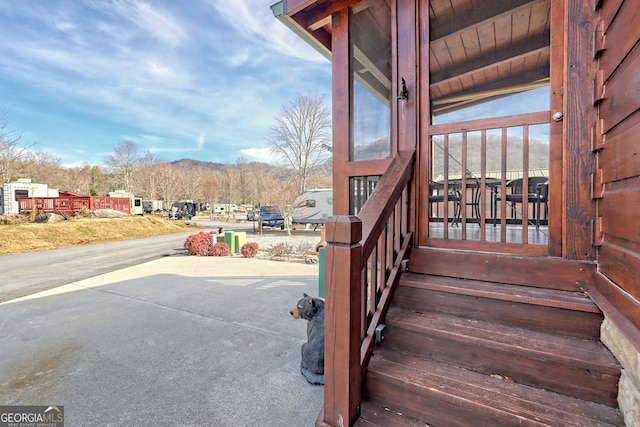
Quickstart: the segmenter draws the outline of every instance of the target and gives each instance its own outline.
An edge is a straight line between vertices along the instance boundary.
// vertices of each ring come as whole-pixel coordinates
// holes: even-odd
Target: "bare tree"
[[[200,167],[190,168],[183,166],[176,166],[180,187],[180,193],[181,199],[196,202],[201,201],[202,197],[202,184],[206,175],[206,170]]]
[[[240,182],[240,175],[237,169],[232,165],[227,165],[223,170],[220,177],[220,190],[219,194],[220,202],[227,205],[227,215],[230,216],[231,214],[229,207],[237,200],[239,194]]]
[[[249,165],[244,157],[239,157],[236,162],[236,168],[238,172],[239,176],[238,178],[239,182],[239,197],[238,201],[243,204],[251,201],[250,193],[251,189],[249,179]]]
[[[67,187],[80,194],[94,196],[107,194],[107,190],[102,170],[99,166],[92,166],[85,164],[84,166],[67,169]]]
[[[298,93],[295,98],[288,106],[284,106],[280,114],[276,119],[276,124],[272,129],[272,134],[268,140],[272,152],[283,166],[290,168],[298,193],[305,191],[309,175],[316,166],[330,154],[324,149],[330,142],[330,112],[323,97],[317,94],[313,95]]]
[[[136,145],[129,141],[123,141],[114,148],[114,152],[105,156],[105,161],[108,172],[112,175],[113,183],[116,189],[121,189],[129,192],[133,192],[133,179],[136,166],[140,163],[140,157]]]
[[[139,166],[136,170],[136,194],[141,195],[144,199],[154,200],[158,199],[158,193],[159,191],[158,184],[160,177],[160,171],[159,164],[163,161],[153,153],[147,151],[141,155],[139,162]]]
[[[159,193],[166,204],[166,208],[168,208],[176,201],[179,196],[180,188],[178,172],[174,166],[167,162],[164,162],[157,165],[159,190]]]
[[[29,150],[35,143],[25,145],[21,143],[22,132],[11,131],[6,128],[5,113],[0,113],[0,178],[3,183],[10,181],[19,170],[20,162],[24,160]]]
[[[296,183],[292,181],[274,179],[271,184],[271,189],[270,204],[277,205],[280,209],[284,220],[285,230],[289,236],[291,233],[291,229],[293,209],[295,209],[294,202],[299,193],[298,188]]]
[[[23,175],[32,179],[32,181],[40,183],[45,183],[54,188],[60,188],[69,191],[76,191],[76,187],[73,182],[68,181],[70,174],[62,167],[60,159],[48,153],[37,151],[28,151],[23,157],[20,168]]]
[[[213,210],[214,204],[218,197],[220,190],[220,181],[219,174],[215,172],[209,172],[205,177],[202,186],[202,192],[203,198],[205,203],[208,204],[211,210],[211,214],[213,214]]]

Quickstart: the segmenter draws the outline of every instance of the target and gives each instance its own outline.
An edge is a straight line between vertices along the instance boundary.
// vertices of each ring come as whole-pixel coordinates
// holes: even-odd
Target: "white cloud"
[[[259,44],[265,49],[279,52],[285,55],[307,61],[320,62],[328,61],[276,19],[269,6],[276,0],[245,0],[241,1],[209,0],[211,4],[225,20],[247,39]]]
[[[267,163],[272,163],[275,159],[269,147],[261,147],[257,148],[255,147],[253,148],[249,148],[240,150],[243,156],[250,160],[252,160]]]
[[[170,46],[177,46],[184,42],[188,37],[188,35],[176,18],[167,12],[160,9],[145,1],[131,0],[112,0],[112,10],[123,18],[129,21],[157,39]]]

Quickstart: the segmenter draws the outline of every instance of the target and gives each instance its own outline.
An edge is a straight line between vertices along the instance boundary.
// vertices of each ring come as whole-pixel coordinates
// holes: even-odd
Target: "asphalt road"
[[[316,294],[318,287],[318,266],[257,259],[183,256],[182,242],[192,231],[173,235],[11,256],[0,256],[0,269],[18,293],[32,293],[35,287],[54,287],[55,283],[74,282],[51,290],[50,294],[6,302],[0,306],[0,405],[64,405],[65,426],[214,426],[218,427],[289,426],[312,426],[322,406],[324,388],[309,384],[300,373],[300,348],[306,339],[306,322],[292,318],[289,312],[303,293]],[[251,230],[252,224],[226,224],[225,230]],[[205,230],[218,225],[206,219],[198,219]],[[5,299],[9,282],[0,279],[0,291]]]
[[[146,238],[41,251],[20,254],[0,256],[0,302],[31,294],[120,269],[168,256],[185,254],[183,244],[186,238],[198,230],[194,229],[189,231]],[[193,220],[202,230],[213,229],[224,226],[226,230],[249,230],[254,224],[244,223],[232,224],[215,222],[203,216]]]

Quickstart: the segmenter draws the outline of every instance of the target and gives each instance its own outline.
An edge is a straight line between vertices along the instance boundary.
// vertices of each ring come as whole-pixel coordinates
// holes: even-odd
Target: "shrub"
[[[193,255],[206,256],[210,255],[213,248],[212,241],[212,236],[216,234],[215,230],[210,232],[200,232],[192,235],[187,238],[184,243],[184,248],[187,249],[187,255]]]
[[[283,257],[287,255],[290,255],[293,251],[293,247],[283,242],[277,244],[269,249],[271,256],[278,257]]]
[[[303,242],[298,245],[297,250],[298,254],[303,255],[307,254],[314,251],[314,245],[308,242]]]
[[[252,242],[248,242],[242,246],[241,251],[242,255],[246,258],[251,258],[256,256],[258,252],[259,248],[259,247],[258,243]]]
[[[223,242],[217,242],[211,249],[209,255],[214,256],[228,256],[231,254],[230,247],[227,243]]]

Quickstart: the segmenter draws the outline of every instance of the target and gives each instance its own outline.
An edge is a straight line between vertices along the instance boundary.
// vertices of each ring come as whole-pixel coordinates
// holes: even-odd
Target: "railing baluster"
[[[501,188],[500,193],[501,197],[500,202],[500,228],[501,242],[506,242],[506,219],[507,203],[505,199],[506,192],[507,166],[507,147],[508,129],[503,126],[501,137]]]
[[[480,204],[479,209],[479,216],[478,220],[480,225],[480,241],[486,241],[486,187],[486,147],[487,143],[486,138],[487,136],[486,129],[481,129],[481,169],[480,188],[476,189],[479,191],[479,198],[478,200]]]
[[[467,131],[462,131],[462,146],[461,169],[461,182],[460,186],[461,196],[460,204],[461,216],[461,239],[466,241],[467,237],[466,229],[467,227],[467,170],[468,172],[467,163]]]
[[[443,192],[444,196],[443,213],[443,224],[444,228],[443,233],[443,237],[448,240],[448,233],[449,217],[448,212],[449,200],[448,202],[449,188],[449,135],[445,133],[443,144],[443,163],[444,185]]]
[[[522,244],[528,244],[528,223],[529,212],[528,193],[529,195],[528,187],[529,153],[529,126],[525,125],[523,128],[523,160],[522,203]]]

